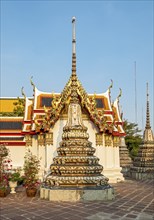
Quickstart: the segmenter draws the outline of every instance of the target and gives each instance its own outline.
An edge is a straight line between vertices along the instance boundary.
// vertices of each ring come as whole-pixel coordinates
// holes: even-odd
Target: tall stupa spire
[[[147,84],[147,89],[146,93],[147,97],[147,101],[146,118],[146,124],[143,136],[143,142],[139,147],[138,155],[134,158],[133,165],[131,168],[131,176],[136,179],[153,179],[154,177],[154,139],[152,130],[150,124],[149,98],[148,86],[148,82]]]
[[[71,83],[71,101],[69,102],[74,103],[78,103],[79,100],[78,99],[77,87],[78,88],[77,82],[76,67],[76,39],[75,24],[76,18],[74,17],[72,17],[72,68]]]
[[[153,141],[154,140],[153,135],[153,133],[151,129],[150,122],[150,117],[149,102],[149,97],[148,86],[148,82],[147,84],[147,101],[146,116],[146,124],[143,137],[144,139],[144,141]]]
[[[149,97],[148,86],[148,82],[147,85],[147,103],[146,116],[146,129],[151,128],[150,123],[150,119],[149,106]]]
[[[75,29],[76,29],[75,25],[76,19],[75,17],[72,17],[72,75],[76,75],[76,33]]]

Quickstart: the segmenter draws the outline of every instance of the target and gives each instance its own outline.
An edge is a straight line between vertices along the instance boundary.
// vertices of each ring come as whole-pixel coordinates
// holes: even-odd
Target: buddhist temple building
[[[42,177],[46,174],[50,173],[50,165],[54,163],[56,156],[63,153],[59,147],[59,143],[63,143],[66,125],[68,122],[68,114],[72,97],[72,86],[75,81],[77,99],[81,109],[80,114],[82,118],[83,128],[84,132],[80,134],[89,138],[85,140],[91,142],[92,147],[92,156],[95,156],[100,165],[99,172],[109,179],[110,184],[125,180],[121,172],[119,147],[121,146],[121,140],[125,137],[125,133],[123,129],[123,123],[119,108],[119,98],[121,94],[117,96],[115,102],[111,103],[111,89],[113,85],[112,81],[108,88],[104,93],[88,94],[83,87],[76,74],[76,51],[75,26],[73,26],[72,55],[72,73],[62,92],[58,93],[42,92],[36,86],[32,78],[31,79],[32,91],[33,89],[32,97],[27,98],[22,88],[22,94],[25,101],[24,108],[24,116],[20,117],[16,117],[0,116],[0,144],[6,144],[9,149],[13,164],[14,167],[23,167],[25,153],[27,148],[30,148],[33,153],[42,158],[41,161],[41,167]],[[1,98],[0,101],[3,107],[0,112],[11,112],[13,108],[6,110],[6,98]],[[11,103],[15,100],[10,98],[9,98]],[[103,166],[102,172],[101,170],[101,166]]]
[[[150,124],[150,120],[149,103],[149,99],[148,86],[148,82],[147,85],[147,101],[146,120],[146,124],[143,136],[143,142],[139,148],[139,150],[138,154],[134,160],[133,165],[133,166],[131,169],[131,176],[136,179],[153,179],[154,177],[154,138],[152,130]]]

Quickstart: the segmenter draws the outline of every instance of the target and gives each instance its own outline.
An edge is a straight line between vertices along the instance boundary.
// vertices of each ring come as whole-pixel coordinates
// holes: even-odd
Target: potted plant
[[[32,197],[36,195],[37,190],[39,183],[40,185],[38,176],[40,168],[40,161],[36,155],[33,155],[31,151],[29,149],[26,153],[24,162],[24,166],[23,168],[25,177],[24,180],[24,185],[26,188],[26,193],[28,197]]]
[[[5,145],[1,144],[0,147],[0,197],[5,197],[7,195],[8,185],[8,169],[10,160],[7,158],[9,153],[9,151],[6,147]]]
[[[10,171],[12,172],[10,173],[9,174],[9,185],[11,189],[10,193],[16,193],[15,188],[17,187],[17,183],[22,180],[21,173],[20,175],[21,169],[15,169]]]
[[[8,191],[8,175],[5,173],[1,173],[0,178],[0,197],[5,197],[7,195]]]

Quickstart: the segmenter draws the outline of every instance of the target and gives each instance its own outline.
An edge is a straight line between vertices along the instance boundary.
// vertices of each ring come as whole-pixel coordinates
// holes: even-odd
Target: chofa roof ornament
[[[25,100],[26,98],[26,96],[24,92],[24,87],[21,88],[21,93],[24,98]]]
[[[30,82],[33,87],[33,92],[35,92],[35,86],[32,80],[33,79],[33,75],[32,77],[31,75]]]

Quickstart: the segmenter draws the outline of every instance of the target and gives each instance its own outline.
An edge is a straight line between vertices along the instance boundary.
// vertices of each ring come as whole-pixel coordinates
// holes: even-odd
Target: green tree
[[[25,99],[22,99],[18,97],[16,102],[13,103],[15,107],[14,106],[13,112],[14,116],[23,116],[24,114]]]
[[[12,112],[0,112],[0,117],[13,117],[14,115],[14,113]]]
[[[124,129],[126,133],[125,141],[128,149],[129,151],[129,153],[132,159],[134,159],[135,155],[136,157],[138,152],[139,146],[142,142],[142,135],[138,133],[142,132],[141,131],[140,129],[139,131],[138,125],[135,123],[128,122],[126,119],[124,122]]]

